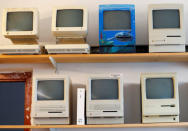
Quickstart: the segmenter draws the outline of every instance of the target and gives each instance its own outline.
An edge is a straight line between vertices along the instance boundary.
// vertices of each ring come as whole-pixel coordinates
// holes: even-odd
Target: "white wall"
[[[180,93],[181,121],[188,121],[188,113],[186,113],[188,109],[188,103],[184,100],[188,99],[188,76],[187,78],[188,70],[188,63],[101,63],[89,64],[85,63],[81,64],[77,63],[77,64],[71,63],[73,64],[58,64],[58,70],[60,74],[68,75],[71,77],[73,85],[73,91],[75,95],[76,87],[84,87],[87,80],[87,76],[93,73],[124,73],[125,105],[126,123],[140,123],[140,103],[139,99],[140,89],[139,82],[140,84],[140,72],[177,72],[180,84]],[[38,7],[40,14],[40,42],[55,42],[54,38],[51,34],[51,17],[52,7],[55,6],[81,5],[88,7],[90,16],[89,19],[89,28],[88,43],[93,44],[98,44],[98,4],[136,4],[136,22],[137,44],[148,44],[147,29],[147,5],[150,3],[183,3],[187,8],[185,8],[185,18],[188,23],[187,13],[188,15],[188,4],[187,0],[133,0],[102,0],[98,1],[94,0],[30,0],[13,0],[15,1],[0,0],[0,29],[1,27],[2,9],[6,7]],[[47,74],[54,73],[53,69],[50,65],[46,64],[21,64],[0,64],[0,72],[21,71],[29,71],[33,70],[33,75],[43,75]],[[137,128],[129,129],[65,129],[65,131],[82,131],[80,130],[91,131],[95,130],[102,131],[124,131],[128,130],[133,131],[139,131],[137,130],[146,131],[152,130],[155,131],[169,130],[176,131],[174,130],[183,131],[188,130],[185,128],[172,128],[149,128],[135,129]],[[7,43],[12,44],[9,40],[0,35],[0,44],[5,44]],[[75,106],[76,100],[74,96],[74,104]],[[74,121],[75,119],[75,112],[74,115]],[[74,106],[74,110],[77,108]],[[48,131],[45,128],[44,131]]]

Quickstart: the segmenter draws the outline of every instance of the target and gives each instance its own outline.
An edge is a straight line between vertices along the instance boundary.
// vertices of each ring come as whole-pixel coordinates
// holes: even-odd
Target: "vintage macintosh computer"
[[[87,124],[123,124],[124,122],[124,104],[123,85],[123,79],[121,75],[115,75],[109,74],[111,75],[100,75],[90,76],[88,80],[86,91],[86,112]]]
[[[70,124],[70,81],[68,77],[67,76],[57,75],[49,75],[51,76],[45,75],[47,76],[38,76],[34,78],[33,85],[32,108],[32,112],[31,114],[32,118],[31,120],[33,125],[50,124]]]
[[[57,54],[60,53],[60,54],[67,53],[90,53],[90,48],[88,44],[86,42],[87,29],[88,23],[88,13],[86,8],[82,7],[61,7],[59,8],[55,8],[53,9],[52,20],[52,32],[53,34],[56,38],[56,45],[46,45],[45,48],[46,49],[48,53],[52,54],[53,53]]]
[[[127,4],[107,4],[103,5],[99,5],[99,45],[100,53],[127,53],[136,52],[136,40],[135,13],[135,5]]]
[[[151,4],[153,5],[149,5],[148,12],[148,19],[149,39],[149,52],[185,52],[185,35],[184,16],[184,9],[182,4]]]
[[[2,33],[5,37],[10,39],[11,40],[13,44],[11,45],[5,45],[7,44],[0,45],[0,54],[37,54],[41,53],[41,49],[37,42],[38,36],[38,20],[39,14],[37,9],[35,8],[7,8],[3,10],[2,27]]]
[[[178,82],[176,77],[176,73],[144,73],[146,74],[141,74],[141,86],[142,106],[142,122],[145,123],[150,123],[169,122],[179,122],[179,101],[178,86]]]

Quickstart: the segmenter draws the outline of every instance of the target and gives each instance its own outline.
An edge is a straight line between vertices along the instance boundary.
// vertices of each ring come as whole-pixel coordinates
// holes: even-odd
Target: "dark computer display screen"
[[[24,125],[24,115],[25,95],[25,82],[7,82],[1,81],[0,84],[0,106],[1,104],[0,113],[0,125]],[[24,131],[24,129],[0,129],[2,131]]]
[[[114,79],[94,79],[96,80],[91,80],[91,99],[94,100],[111,100],[120,98],[118,96],[118,80]]]
[[[171,78],[147,78],[146,81],[146,98],[149,99],[167,99],[174,98],[174,86],[173,79]]]
[[[37,88],[37,100],[64,100],[64,80],[40,80],[42,81],[38,81]]]
[[[103,26],[104,30],[126,30],[131,29],[131,15],[130,11],[120,11],[116,10],[118,11],[104,11],[103,14]]]
[[[33,29],[33,12],[8,12],[7,15],[7,22],[6,26],[7,24],[6,29],[8,31],[32,31]]]
[[[56,23],[56,27],[83,27],[83,10],[81,9],[64,9],[62,10],[57,10]]]
[[[154,29],[167,28],[180,28],[180,15],[179,10],[175,9],[167,9],[165,10],[153,10],[153,27]]]

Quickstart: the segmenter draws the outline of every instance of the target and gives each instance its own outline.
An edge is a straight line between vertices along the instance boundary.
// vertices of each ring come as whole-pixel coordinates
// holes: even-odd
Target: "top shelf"
[[[67,54],[47,55],[0,55],[0,64],[15,63],[51,63],[49,59],[50,56],[54,58],[54,60],[58,63],[112,63],[131,62],[184,62],[188,61],[188,52],[184,53],[140,53],[120,54]]]

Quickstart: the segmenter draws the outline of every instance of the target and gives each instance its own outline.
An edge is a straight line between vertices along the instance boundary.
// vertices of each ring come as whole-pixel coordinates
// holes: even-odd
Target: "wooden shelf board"
[[[147,124],[125,124],[109,125],[0,125],[0,129],[6,129],[4,128],[9,129],[7,128],[11,129],[32,128],[32,129],[37,128],[155,128],[153,127],[158,128],[170,128],[174,127],[179,128],[183,128],[184,126],[184,128],[188,127],[188,122],[183,122],[179,123],[163,123]]]
[[[58,63],[82,63],[86,62],[91,63],[100,63],[121,62],[173,62],[188,61],[188,53],[133,53],[131,54],[72,54],[56,55],[52,55],[52,56],[56,61]]]
[[[47,55],[0,55],[0,61],[1,65],[3,63],[50,63],[49,58],[49,56],[51,56],[55,59],[57,63],[111,63],[130,62],[183,62],[188,61],[188,53],[133,53],[129,54],[67,54]]]
[[[49,55],[0,55],[0,64],[5,63],[3,64],[10,63],[47,63],[51,62],[49,60]]]

